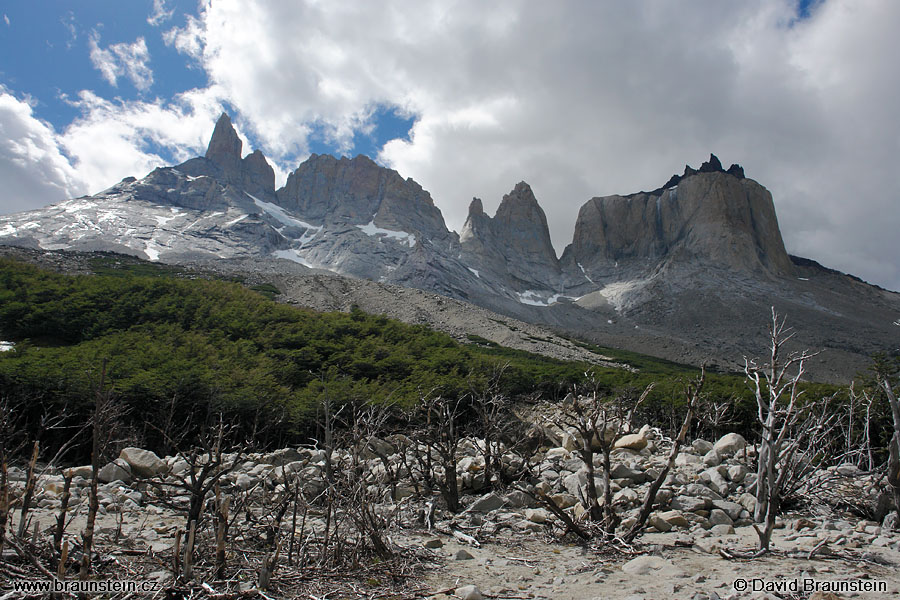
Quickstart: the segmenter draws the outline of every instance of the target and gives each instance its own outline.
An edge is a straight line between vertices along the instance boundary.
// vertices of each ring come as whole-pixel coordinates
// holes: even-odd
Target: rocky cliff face
[[[629,196],[594,197],[582,207],[577,218],[573,242],[564,252],[563,261],[570,285],[614,278],[620,273],[633,274],[648,273],[666,263],[679,262],[713,266],[763,275],[792,276],[795,271],[784,247],[770,193],[755,181],[720,172],[698,172],[682,178],[678,183],[657,193],[641,193]]]
[[[466,265],[480,276],[503,286],[508,290],[521,293],[531,290],[556,290],[560,282],[560,267],[551,242],[546,217],[528,183],[520,182],[509,194],[505,195],[493,219],[485,214],[480,199],[474,199],[470,205],[468,218],[460,235],[461,259]]]

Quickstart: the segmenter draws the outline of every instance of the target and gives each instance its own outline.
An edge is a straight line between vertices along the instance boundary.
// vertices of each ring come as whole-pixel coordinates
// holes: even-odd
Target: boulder
[[[85,466],[80,466],[69,468],[64,471],[65,475],[74,479],[76,477],[81,477],[88,480],[92,477],[92,465],[83,465]]]
[[[658,517],[671,525],[675,527],[689,527],[690,525],[689,521],[677,510],[670,510],[658,514]]]
[[[670,562],[660,557],[648,555],[644,555],[633,559],[627,562],[621,567],[624,572],[630,575],[644,575],[672,566]]]
[[[734,483],[741,483],[745,478],[749,472],[747,468],[743,465],[733,465],[728,467],[727,478]]]
[[[462,600],[482,600],[483,596],[478,587],[474,585],[466,585],[456,588],[455,595]]]
[[[298,450],[291,448],[285,448],[283,449],[279,449],[264,456],[262,460],[265,463],[278,467],[299,461],[304,457]]]
[[[703,465],[703,461],[702,457],[694,454],[681,452],[683,453],[679,453],[675,460],[675,466],[680,467],[684,467],[690,465]]]
[[[714,449],[708,452],[703,456],[702,461],[706,466],[713,467],[718,466],[721,462],[722,458],[720,454]]]
[[[742,512],[746,509],[740,504],[724,500],[713,500],[712,503],[713,507],[724,511],[733,521],[739,519]]]
[[[713,449],[713,444],[706,440],[701,439],[697,439],[693,441],[691,447],[694,452],[700,455],[703,455]]]
[[[709,500],[704,498],[700,498],[684,495],[680,495],[673,498],[671,505],[672,509],[679,511],[690,512],[696,512],[707,508]]]
[[[121,481],[127,484],[133,480],[133,477],[130,465],[124,459],[118,458],[100,469],[98,473],[98,480],[103,483],[109,483],[113,481]]]
[[[726,512],[718,508],[714,508],[710,513],[708,520],[712,525],[726,525],[733,526],[733,521]]]
[[[621,448],[639,451],[647,447],[648,441],[644,433],[641,432],[637,433],[625,435],[618,439],[613,446],[616,448]]]
[[[673,528],[673,524],[670,523],[657,514],[653,514],[647,519],[647,524],[653,527],[660,532],[668,532]]]
[[[476,500],[468,509],[469,512],[478,512],[487,513],[505,506],[506,502],[502,497],[494,493],[488,493]]]
[[[537,509],[527,509],[524,513],[524,517],[529,521],[535,523],[541,524],[545,523],[550,520],[551,514],[545,509],[539,508]]]
[[[613,467],[610,473],[610,477],[613,479],[629,479],[637,483],[642,483],[649,480],[651,478],[644,472],[621,463]]]
[[[578,503],[578,499],[574,496],[570,494],[564,493],[559,494],[551,495],[551,499],[559,508],[564,509],[574,506]]]
[[[729,457],[735,455],[748,445],[744,437],[736,433],[730,433],[721,437],[714,445],[714,449],[721,457]]]
[[[503,496],[506,504],[506,505],[513,508],[534,507],[536,503],[535,499],[531,496],[520,490],[515,490]]]
[[[167,473],[169,468],[166,463],[151,451],[132,447],[128,447],[121,450],[119,458],[125,461],[130,465],[132,473],[139,477],[151,477]]]

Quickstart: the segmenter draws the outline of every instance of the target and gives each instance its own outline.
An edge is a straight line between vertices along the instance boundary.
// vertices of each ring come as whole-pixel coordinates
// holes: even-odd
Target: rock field
[[[335,448],[330,462],[336,472],[346,471],[356,455],[365,473],[371,505],[392,551],[415,557],[420,567],[413,576],[393,581],[395,598],[626,598],[630,600],[670,598],[716,599],[763,598],[890,598],[900,593],[900,531],[878,478],[847,464],[820,471],[803,491],[804,502],[782,516],[774,533],[772,554],[752,559],[727,559],[723,553],[755,550],[757,539],[752,524],[755,449],[738,434],[727,434],[713,443],[698,438],[682,449],[658,494],[646,531],[632,543],[577,543],[574,535],[564,536],[561,522],[534,498],[542,491],[578,523],[584,524],[587,470],[575,450],[575,433],[548,424],[544,429],[546,443],[530,452],[501,447],[504,470],[530,473],[520,488],[485,487],[483,441],[465,437],[459,445],[456,467],[464,510],[455,515],[441,509],[437,495],[416,494],[416,444],[401,434],[373,441],[360,453]],[[138,448],[128,448],[100,470],[98,530],[100,554],[113,556],[120,566],[140,555],[144,561],[125,570],[174,587],[171,556],[191,498],[173,485],[190,475],[189,456],[159,456]],[[305,447],[222,457],[235,468],[219,479],[223,495],[231,495],[234,509],[245,523],[271,523],[272,512],[294,485],[303,490],[303,498],[312,498],[328,488],[328,451]],[[618,439],[612,455],[611,490],[622,534],[634,521],[649,483],[664,465],[671,442],[656,429],[646,426]],[[41,538],[49,536],[61,504],[65,474],[72,477],[67,537],[75,546],[87,514],[90,467],[77,467],[40,476],[31,514]],[[280,563],[269,592],[257,592],[252,571],[237,572],[227,581],[203,580],[212,592],[242,594],[246,597],[288,597],[298,593],[296,569]],[[329,514],[312,502],[304,504],[302,536],[312,539],[327,529]],[[249,544],[251,527],[235,526],[227,548],[230,564],[240,562],[241,548]],[[341,587],[346,597],[381,597],[364,591],[387,583],[371,576],[355,584],[358,596]],[[837,581],[878,590],[823,595]],[[278,528],[284,557],[291,527],[301,527],[285,517]],[[774,585],[792,585],[819,586],[819,594],[777,590]],[[24,485],[25,471],[12,466],[9,471],[14,491]],[[881,522],[854,516],[849,508],[866,510]],[[296,555],[313,547],[297,544]],[[388,469],[400,477],[389,482]],[[342,508],[333,511],[336,523]]]

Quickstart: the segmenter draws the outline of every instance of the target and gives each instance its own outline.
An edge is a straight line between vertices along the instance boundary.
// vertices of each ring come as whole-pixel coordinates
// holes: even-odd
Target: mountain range
[[[242,157],[242,143],[225,113],[216,124],[206,154],[172,167],[158,168],[142,179],[128,178],[102,192],[28,212],[0,217],[0,243],[44,250],[112,251],[169,263],[231,264],[233,268],[297,274],[308,269],[440,294],[588,341],[690,363],[711,362],[724,369],[739,368],[745,356],[765,354],[766,326],[773,305],[795,328],[797,349],[823,350],[809,364],[811,375],[822,380],[845,380],[866,366],[872,353],[900,348],[900,295],[786,253],[771,194],[734,164],[726,170],[714,155],[698,169],[687,168],[653,191],[591,198],[579,210],[572,241],[558,258],[550,239],[545,213],[527,182],[517,183],[490,217],[479,198],[473,199],[461,233],[449,230],[429,193],[417,183],[360,155],[352,159],[313,154],[288,176],[284,186],[276,190],[274,171],[260,150]]]

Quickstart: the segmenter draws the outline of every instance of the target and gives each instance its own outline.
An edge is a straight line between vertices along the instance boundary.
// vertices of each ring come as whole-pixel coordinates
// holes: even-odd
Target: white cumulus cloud
[[[99,35],[95,31],[89,39],[90,57],[93,65],[110,85],[117,86],[119,77],[128,78],[138,90],[145,91],[153,85],[153,73],[148,64],[150,60],[149,50],[143,37],[139,37],[132,43],[121,43],[113,44],[104,49],[99,46]]]
[[[56,134],[51,126],[34,117],[31,105],[27,101],[18,99],[0,85],[0,179],[3,183],[3,194],[0,200],[0,212],[9,213],[32,209],[51,202],[59,201],[86,193],[89,188],[81,176],[71,165],[67,157],[60,151]]]
[[[147,19],[147,23],[153,26],[157,26],[171,19],[175,13],[174,9],[167,9],[167,5],[166,0],[153,0],[153,5],[152,12]]]
[[[223,109],[215,89],[201,89],[180,94],[170,101],[108,101],[89,91],[84,91],[70,103],[82,110],[82,116],[69,125],[59,138],[61,144],[92,191],[100,191],[127,176],[142,177],[154,168],[167,165],[167,161],[160,157],[153,148],[163,148],[179,162],[204,153],[215,121]]]

